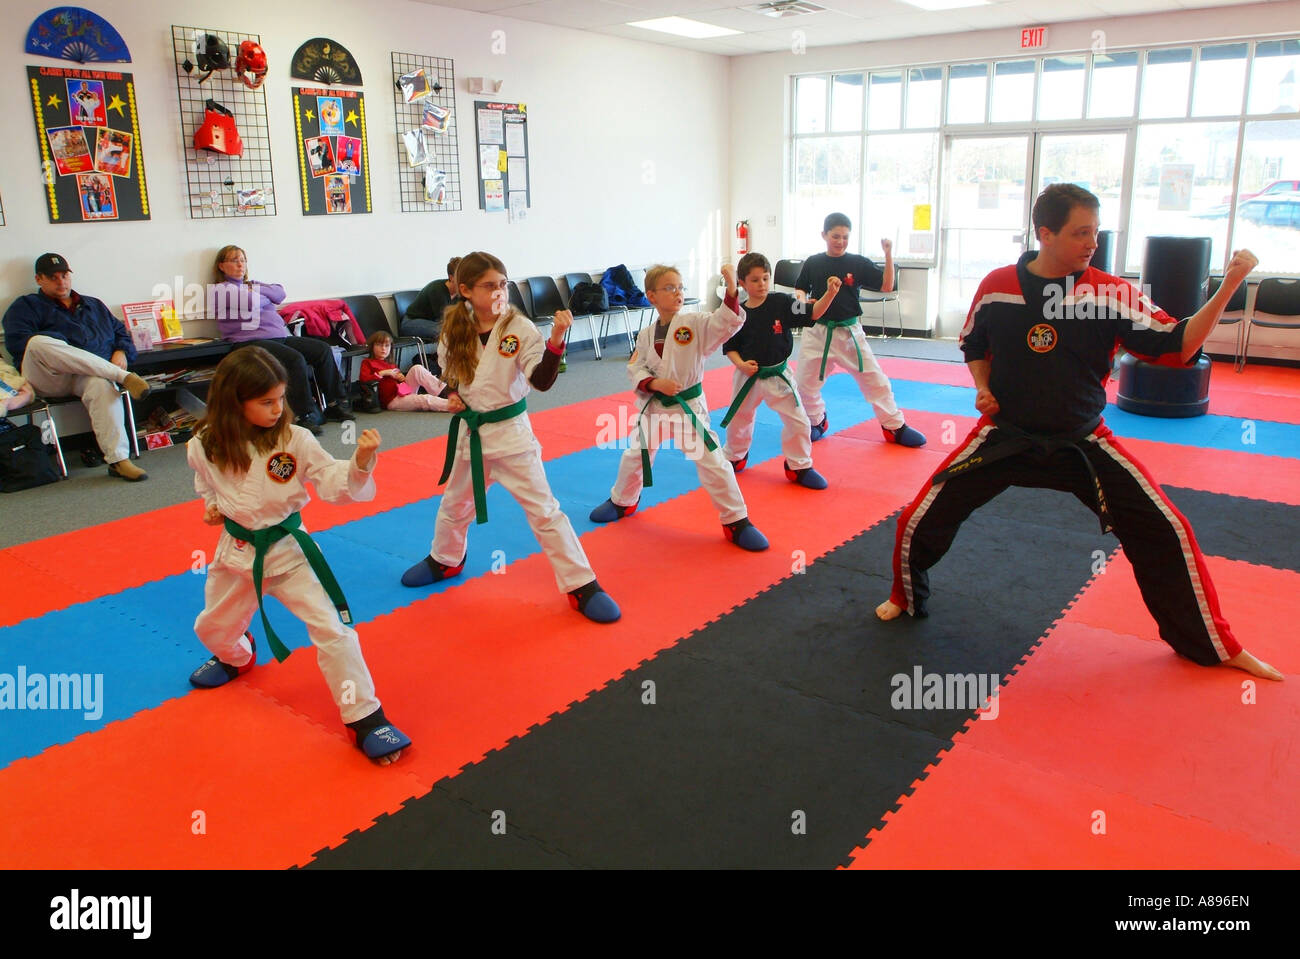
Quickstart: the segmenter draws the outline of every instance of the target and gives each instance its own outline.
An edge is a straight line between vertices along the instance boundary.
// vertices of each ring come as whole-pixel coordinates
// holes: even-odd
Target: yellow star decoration
[[[57,93],[51,94],[47,102],[47,107],[55,108],[59,108],[62,102]]]
[[[304,114],[306,120],[310,121],[314,120],[314,114],[309,108]]]
[[[345,118],[345,124],[350,123],[356,124],[358,117],[357,113],[353,110],[349,110]]]
[[[124,117],[124,109],[125,104],[118,95],[114,94],[111,99],[106,108],[108,110],[116,110],[119,114],[120,117]]]

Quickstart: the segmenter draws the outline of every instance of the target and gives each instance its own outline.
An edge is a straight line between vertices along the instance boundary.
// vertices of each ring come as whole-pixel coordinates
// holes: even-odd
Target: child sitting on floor
[[[392,336],[383,330],[372,333],[366,341],[371,355],[361,363],[360,382],[377,382],[380,402],[385,410],[448,411],[453,404],[440,396],[446,387],[441,380],[419,364],[412,365],[404,375],[397,365],[388,361],[392,348]]]

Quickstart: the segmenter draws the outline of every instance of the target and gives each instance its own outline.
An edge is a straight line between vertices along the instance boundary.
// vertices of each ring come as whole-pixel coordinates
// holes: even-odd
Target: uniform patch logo
[[[280,483],[288,483],[296,473],[297,465],[295,457],[287,452],[278,452],[268,459],[267,466],[267,474],[273,480]]]
[[[513,357],[519,351],[520,345],[519,338],[513,334],[505,336],[499,341],[498,353],[504,357]]]
[[[1049,324],[1041,323],[1031,327],[1027,337],[1027,342],[1030,349],[1037,353],[1045,353],[1050,351],[1057,345],[1058,337],[1056,330]]]
[[[674,340],[679,344],[685,346],[690,344],[693,339],[693,332],[690,327],[683,326],[676,329],[673,334]]]

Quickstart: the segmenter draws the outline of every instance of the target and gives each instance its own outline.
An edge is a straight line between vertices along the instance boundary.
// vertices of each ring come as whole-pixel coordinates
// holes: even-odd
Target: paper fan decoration
[[[33,21],[27,35],[25,51],[30,54],[74,61],[78,63],[97,62],[130,62],[131,58],[126,43],[116,29],[100,16],[86,9],[75,7],[60,7],[48,10]]]
[[[314,38],[301,45],[291,59],[291,77],[302,80],[334,86],[347,85],[362,86],[362,77],[356,62],[348,50],[336,42],[326,38]]]

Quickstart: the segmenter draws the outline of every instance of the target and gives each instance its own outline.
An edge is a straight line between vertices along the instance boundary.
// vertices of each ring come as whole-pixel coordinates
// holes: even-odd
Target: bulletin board
[[[292,90],[303,215],[330,215],[367,214],[372,212],[370,171],[364,95],[355,88],[308,88],[296,87]]]
[[[132,73],[94,69],[30,66],[26,67],[41,159],[48,215],[51,223],[74,223],[150,219],[142,149]]]
[[[268,120],[264,87],[251,89],[237,78],[232,68],[217,70],[207,76],[191,62],[191,70],[185,70],[186,61],[192,61],[195,35],[212,34],[224,42],[233,61],[245,39],[260,45],[260,35],[173,24],[172,34],[182,140],[185,158],[187,207],[191,218],[213,218],[276,215]],[[208,118],[208,100],[230,111],[243,151],[237,156],[194,148],[195,134]]]
[[[526,104],[475,101],[477,143],[475,160],[479,191],[480,208],[488,212],[509,212],[511,219],[522,219],[531,203],[528,166],[529,160]]]
[[[451,59],[393,52],[394,108],[400,205],[403,212],[430,212],[459,211],[461,207],[461,185],[459,173],[458,120],[455,110],[455,85],[454,64]]]

